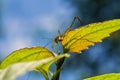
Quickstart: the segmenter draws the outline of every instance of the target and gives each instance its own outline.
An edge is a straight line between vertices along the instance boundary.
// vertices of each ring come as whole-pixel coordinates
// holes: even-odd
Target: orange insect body
[[[78,16],[75,16],[71,24],[63,34],[62,35],[58,29],[58,36],[54,39],[55,43],[62,42],[64,38],[71,30],[71,28],[77,18],[78,20],[82,25],[82,23]]]
[[[64,34],[61,35],[56,37],[55,40],[56,43],[61,42],[62,42],[64,38]]]

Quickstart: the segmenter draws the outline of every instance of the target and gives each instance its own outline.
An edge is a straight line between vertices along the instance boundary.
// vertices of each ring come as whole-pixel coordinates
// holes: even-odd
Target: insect
[[[80,27],[76,29],[72,30],[71,29],[71,28],[74,23],[76,19],[76,17],[75,17],[72,23],[68,29],[62,34],[58,30],[58,35],[54,40],[56,44],[62,43],[63,49],[64,50],[63,54],[71,52],[80,53],[80,51],[87,49],[90,46],[94,45],[94,44],[102,41],[102,39],[103,39],[110,36],[111,33],[116,31],[119,30],[120,30],[120,19],[116,19],[102,22],[90,24],[83,26]],[[20,62],[27,62],[31,61],[40,60],[48,58],[48,59],[52,57],[55,61],[56,59],[54,53],[48,49],[44,47],[38,46],[39,47],[26,48],[22,48],[24,49],[17,50],[13,52],[7,57],[4,59],[0,65],[0,69],[3,69],[10,65],[11,65],[7,70],[11,70],[13,68],[13,69],[12,73],[14,70],[17,72],[18,69],[16,69],[14,67],[14,65],[11,69],[12,64],[14,64]],[[35,68],[45,76],[46,80],[50,80],[48,79],[49,77],[48,72],[49,66],[51,62],[51,61],[45,64],[44,63],[37,67]],[[54,79],[54,74],[52,80],[58,80],[60,75],[60,71],[62,70],[62,67],[61,67],[64,62],[65,58],[65,56],[64,56],[59,59],[61,60],[56,61],[56,66],[55,77],[57,79]],[[6,75],[5,76],[9,74],[5,71]],[[28,64],[25,66],[29,66]],[[56,76],[56,74],[57,74],[59,75]],[[30,69],[32,68],[30,67],[29,67]],[[28,70],[27,67],[26,69]],[[23,66],[22,64],[21,66]],[[41,71],[42,69],[42,73]],[[43,73],[44,72],[46,73]],[[4,79],[4,76],[3,77]]]
[[[81,23],[79,24],[83,24],[79,17],[77,16],[75,16],[71,24],[63,34],[62,35],[59,29],[58,31],[58,35],[54,40],[55,44],[53,44],[53,46],[51,47],[53,47],[58,44],[58,43],[63,41],[64,37],[66,36],[68,32],[70,32],[72,27],[74,24],[76,19],[79,19],[77,20]]]
[[[101,40],[109,36],[110,34],[111,33],[115,31],[115,30],[119,30],[119,26],[118,28],[115,24],[119,24],[119,19],[116,19],[102,22],[89,24],[84,26],[82,26],[76,29],[72,30],[71,29],[71,28],[77,18],[81,23],[81,20],[77,17],[76,16],[73,20],[73,21],[69,28],[62,34],[61,35],[60,31],[58,31],[58,35],[55,39],[54,42],[55,40],[56,44],[60,42],[62,43],[62,46],[64,50],[64,53],[68,52],[81,53],[82,50],[88,49],[88,47],[93,45],[98,42],[99,42],[103,41]],[[109,24],[114,23],[111,25]]]

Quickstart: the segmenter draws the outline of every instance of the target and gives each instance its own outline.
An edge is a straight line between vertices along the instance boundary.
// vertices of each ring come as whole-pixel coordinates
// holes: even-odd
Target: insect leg
[[[76,15],[76,19],[78,19],[78,21],[79,21],[82,26],[83,24],[83,23],[79,17],[77,16]]]
[[[76,19],[80,22],[81,26],[83,23],[79,17],[77,16],[75,16],[69,28],[73,28],[72,27],[74,24],[76,20]]]
[[[71,24],[68,28],[65,33],[69,32],[74,24],[76,20],[77,19],[80,23],[82,26],[83,24],[81,20],[78,16],[75,16]]]

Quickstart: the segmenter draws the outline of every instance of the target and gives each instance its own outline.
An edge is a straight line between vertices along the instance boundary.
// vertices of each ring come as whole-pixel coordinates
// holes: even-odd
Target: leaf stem
[[[62,58],[56,62],[56,69],[55,73],[52,78],[51,80],[59,80],[60,79],[60,75],[62,68],[62,66],[65,60],[65,58],[66,57]]]

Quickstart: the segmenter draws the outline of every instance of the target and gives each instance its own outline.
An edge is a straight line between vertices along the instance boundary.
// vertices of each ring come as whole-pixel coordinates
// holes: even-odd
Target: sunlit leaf
[[[62,41],[61,40],[64,49],[65,51],[63,52],[73,52],[80,53],[82,49],[83,50],[84,50],[88,48],[88,47],[93,45],[98,42],[101,42],[103,38],[104,39],[106,37],[108,37],[111,33],[116,31],[120,29],[120,19],[114,19],[116,20],[112,20],[103,22],[95,23],[84,26],[81,27],[74,30],[67,31],[63,34],[60,36],[64,37]]]
[[[62,54],[64,55],[60,55],[55,57],[53,56],[45,59],[33,61],[25,62],[21,62],[14,64],[13,64],[9,66],[4,69],[0,69],[0,80],[13,80],[19,76],[24,74],[25,73],[29,72],[27,71],[31,71],[34,70],[38,65],[40,69],[41,67],[42,69],[43,65],[53,62],[55,62],[55,61],[64,57],[68,57],[70,55],[66,54]],[[48,80],[47,78],[46,80]]]
[[[17,50],[13,52],[5,58],[2,62],[0,66],[0,68],[4,68],[8,66],[9,65],[19,62],[24,62],[28,61],[26,62],[30,61],[39,60],[47,58],[54,56],[52,52],[47,49],[43,47],[33,47],[31,48],[25,48],[18,50]]]
[[[18,50],[17,50],[13,52],[3,60],[0,66],[1,69],[6,67],[12,64],[14,64],[20,62],[27,62],[32,61],[45,59],[50,57],[54,57],[53,53],[47,49],[43,47],[34,47],[30,48],[26,48]],[[43,73],[42,71],[42,74],[46,77],[48,74],[48,69],[50,65],[50,64],[46,66],[48,67],[44,67],[41,69],[45,72]],[[47,75],[44,75],[45,74]]]
[[[41,67],[38,66],[36,69],[41,72],[42,72],[43,74],[46,77],[48,76],[48,70],[50,66],[55,61],[55,59],[50,61],[50,62],[47,63],[42,65]],[[63,58],[65,56],[65,57],[69,57],[69,54],[63,54],[63,56],[61,55],[61,58]],[[57,58],[56,58],[57,59]]]
[[[106,74],[93,77],[84,79],[85,80],[120,80],[120,73],[112,73],[110,74]]]

